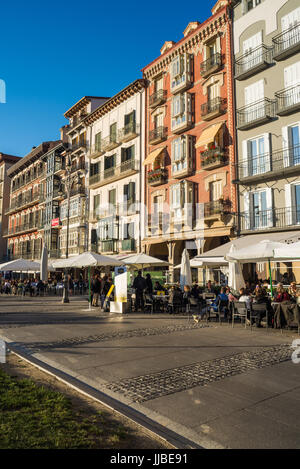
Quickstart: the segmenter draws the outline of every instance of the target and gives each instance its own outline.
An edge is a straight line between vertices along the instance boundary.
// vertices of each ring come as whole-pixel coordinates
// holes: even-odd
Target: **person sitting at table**
[[[295,281],[291,282],[290,287],[288,289],[288,294],[290,295],[290,299],[296,302],[298,297],[300,297],[300,292],[299,287],[298,289]]]
[[[271,305],[271,302],[264,289],[260,288],[259,288],[255,290],[255,295],[253,301],[253,303],[261,304],[265,304],[266,308],[266,310],[268,313],[268,320],[270,327],[272,324],[272,319],[274,315],[274,313],[273,309]],[[259,312],[256,312],[255,319],[256,327],[262,327],[261,322],[261,321],[265,314],[265,312]],[[253,312],[252,314],[252,319],[253,317]]]
[[[207,284],[205,288],[205,293],[214,293],[215,295],[216,291],[213,285],[212,284],[211,280],[208,280]]]
[[[240,295],[238,299],[239,302],[245,302],[246,304],[247,309],[250,310],[251,306],[252,299],[250,295],[246,293],[246,291],[244,287],[240,288],[239,293]]]
[[[164,287],[161,285],[159,281],[156,281],[154,287],[154,291],[156,292],[161,291],[165,291]]]
[[[274,300],[276,303],[280,303],[285,301],[289,301],[290,299],[290,295],[284,289],[282,284],[280,283],[279,282],[276,288],[276,295],[274,299]]]
[[[168,305],[169,313],[176,312],[176,309],[182,306],[183,297],[182,292],[179,288],[173,285],[171,288],[169,295],[168,301]]]

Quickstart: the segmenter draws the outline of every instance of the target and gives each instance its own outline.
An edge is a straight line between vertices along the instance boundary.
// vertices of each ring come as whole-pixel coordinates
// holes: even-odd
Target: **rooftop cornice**
[[[92,99],[108,99],[107,97],[93,96],[84,96],[68,110],[65,112],[64,117],[68,119],[74,115],[79,111],[85,107]]]
[[[131,97],[135,94],[141,91],[146,87],[146,83],[144,79],[138,79],[132,83],[122,90],[99,107],[85,118],[84,117],[83,121],[86,125],[90,125],[97,120]]]
[[[157,58],[148,65],[142,69],[144,76],[148,79],[152,76],[154,76],[161,72],[165,67],[169,65],[174,58],[178,55],[188,51],[197,45],[205,42],[219,31],[221,27],[225,25],[228,21],[227,5],[220,10],[201,24],[198,27],[185,37],[178,41],[173,47]]]
[[[45,153],[51,149],[59,144],[59,141],[48,141],[50,142],[45,142],[41,143],[38,147],[34,148],[31,152],[24,157],[17,161],[13,166],[8,169],[7,173],[9,177],[13,177],[24,169],[32,164],[37,160]]]

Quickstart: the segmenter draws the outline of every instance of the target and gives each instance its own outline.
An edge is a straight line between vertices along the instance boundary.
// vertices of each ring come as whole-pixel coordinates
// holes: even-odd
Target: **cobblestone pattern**
[[[291,350],[290,345],[269,346],[258,350],[235,354],[224,357],[183,366],[159,372],[121,380],[120,381],[107,384],[106,388],[117,393],[123,394],[134,402],[140,403],[160,397],[189,389],[198,386],[202,386],[232,376],[274,365],[291,359]]]
[[[165,326],[157,328],[142,328],[126,331],[115,331],[105,334],[101,334],[82,337],[76,337],[64,339],[57,341],[44,343],[46,342],[26,344],[26,348],[35,351],[48,350],[46,349],[69,347],[91,343],[98,342],[120,339],[129,339],[135,337],[143,337],[169,334],[183,331],[200,329],[211,326],[204,324],[197,324],[191,322],[187,324],[180,324],[169,326]]]

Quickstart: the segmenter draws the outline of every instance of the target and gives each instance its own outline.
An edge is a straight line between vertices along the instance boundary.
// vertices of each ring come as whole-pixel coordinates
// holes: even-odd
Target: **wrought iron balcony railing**
[[[295,85],[275,93],[277,100],[277,109],[276,113],[280,116],[290,114],[296,112],[300,110],[300,84]]]
[[[167,127],[161,126],[154,129],[149,132],[149,143],[151,144],[155,144],[160,142],[166,139],[167,137],[167,131],[168,131]]]
[[[167,91],[162,89],[160,89],[151,94],[149,98],[149,105],[151,108],[159,105],[164,103],[166,101],[167,95]]]
[[[240,215],[240,222],[241,232],[265,230],[268,231],[271,229],[284,229],[294,227],[299,229],[300,221],[300,207],[294,206],[289,207],[277,208],[273,208],[266,210],[253,210],[253,209],[248,212],[242,212]]]
[[[237,110],[237,125],[238,129],[242,130],[246,130],[251,128],[262,124],[267,122],[275,117],[276,105],[276,101],[266,98],[244,107]]]
[[[282,60],[295,53],[300,51],[300,24],[299,22],[287,30],[279,34],[273,38],[274,52],[274,59],[277,61]]]
[[[222,114],[226,111],[226,105],[227,101],[226,98],[217,97],[217,98],[212,99],[201,105],[201,115],[203,120],[209,120],[214,118]]]
[[[262,44],[250,52],[245,54],[239,58],[235,60],[235,76],[238,80],[242,80],[247,78],[263,70],[272,64],[272,48],[266,46]]]
[[[239,179],[244,181],[247,177],[251,182],[255,180],[271,179],[280,175],[292,174],[300,172],[300,145],[295,145],[276,151],[272,151],[271,153],[267,153],[254,157],[249,156],[248,158],[240,161],[237,165]]]
[[[206,170],[210,170],[228,164],[228,154],[220,147],[215,147],[217,148],[207,150],[203,152],[201,152],[201,167]]]
[[[99,186],[107,184],[115,180],[121,179],[140,170],[139,169],[140,162],[134,159],[130,159],[117,166],[114,166],[94,175],[89,177],[89,186]]]
[[[204,61],[200,64],[200,70],[201,76],[205,78],[206,77],[210,74],[215,72],[221,68],[222,64],[222,56],[220,53],[216,53]]]

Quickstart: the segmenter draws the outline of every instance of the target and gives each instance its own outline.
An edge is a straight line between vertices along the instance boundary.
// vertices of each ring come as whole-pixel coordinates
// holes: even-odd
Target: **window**
[[[271,187],[266,189],[250,192],[244,194],[244,213],[246,221],[246,229],[259,229],[273,226],[273,196]]]
[[[125,223],[123,226],[123,238],[124,240],[134,238],[135,227],[134,222],[130,222],[132,223]]]
[[[192,210],[190,210],[194,203],[194,183],[185,180],[177,184],[170,185],[171,206],[171,210],[174,220],[182,220],[184,216],[186,221],[190,214],[192,217]]]
[[[175,96],[172,100],[172,113],[171,128],[174,132],[174,130],[179,130],[183,129],[192,124],[192,97],[190,93],[182,93],[184,94],[179,94]]]
[[[134,145],[127,148],[122,148],[121,151],[121,163],[123,163],[127,161],[132,160],[134,159],[135,151],[135,147]]]
[[[177,56],[173,60],[171,64],[171,90],[176,91],[183,88],[192,83],[192,56],[186,53]]]
[[[300,224],[300,181],[290,184],[285,184],[285,209],[286,215],[287,225]]]
[[[124,118],[125,133],[130,132],[128,131],[133,131],[135,128],[135,119],[136,121],[135,114],[135,110],[134,110],[130,113],[125,115]]]
[[[172,165],[172,175],[176,177],[176,174],[186,170],[192,170],[193,160],[193,140],[192,136],[186,135],[177,138],[172,141],[171,149]]]
[[[106,156],[104,160],[104,170],[107,170],[115,167],[116,159],[116,154],[108,156]]]
[[[271,167],[270,162],[270,143],[271,135],[267,133],[249,140],[243,142],[243,151],[244,159],[243,172],[243,176],[250,176],[264,173],[270,171]]]
[[[109,204],[115,206],[116,202],[116,189],[111,189],[113,190],[110,190],[108,194],[109,196]]]
[[[103,133],[99,132],[95,135],[95,151],[101,151],[101,134]]]
[[[130,182],[130,183],[123,186],[123,192],[124,202],[130,203],[134,203],[135,201],[135,197],[136,193],[135,188],[135,182]]]
[[[223,193],[223,187],[222,180],[216,180],[218,181],[214,181],[209,184],[209,190],[210,200],[211,202],[216,201],[217,201],[222,197]]]
[[[96,164],[91,164],[90,167],[90,176],[91,176],[95,175],[99,173],[99,167],[100,163],[94,163]]]
[[[244,0],[244,4],[245,12],[247,12],[251,10],[257,6],[261,3],[261,0]]]
[[[208,102],[209,102],[219,97],[219,84],[217,83],[214,84],[209,86],[208,85],[207,90]]]
[[[94,214],[95,215],[97,214],[100,206],[100,194],[96,194],[98,195],[95,195],[93,200]]]
[[[157,114],[154,118],[154,128],[157,129],[163,127],[164,121],[163,123],[164,119],[163,113],[159,113],[161,114]]]
[[[114,123],[110,125],[110,142],[114,142],[114,144],[117,140],[117,123]]]
[[[263,50],[260,46],[262,45],[262,31],[260,31],[243,42],[243,53],[248,56],[243,64],[243,69],[246,70],[250,69],[261,63],[263,59]]]
[[[284,162],[284,166],[286,167],[300,164],[300,123],[296,123],[292,125],[282,128],[283,153]]]

